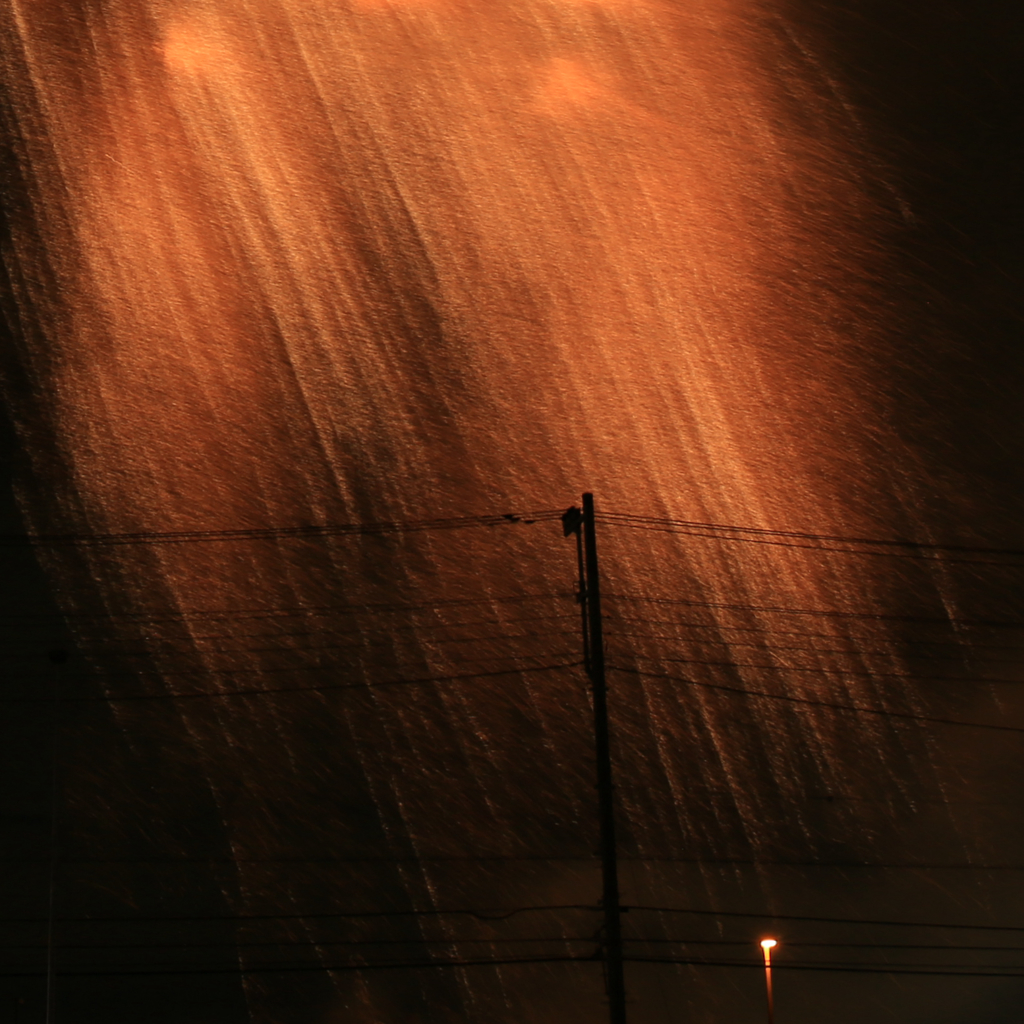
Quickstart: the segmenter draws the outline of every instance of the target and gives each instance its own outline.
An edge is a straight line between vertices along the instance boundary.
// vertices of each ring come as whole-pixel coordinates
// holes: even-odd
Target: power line
[[[692,686],[740,695],[757,697],[794,704],[894,718],[946,725],[1014,733],[1024,733],[1024,727],[1019,727],[971,722],[920,715],[913,713],[870,708],[769,693],[765,691],[751,690],[739,687],[697,681],[681,677],[648,672],[623,666],[608,665],[614,670],[647,678],[654,678],[679,682]]]
[[[735,918],[770,921],[786,921],[881,927],[905,927],[922,929],[992,931],[1024,933],[1024,926],[965,924],[961,923],[907,921],[884,919],[870,919],[784,914],[765,912],[730,911],[645,905],[630,905],[624,908],[630,911],[703,916],[718,918]]]
[[[403,909],[389,910],[346,911],[276,914],[186,915],[134,916],[92,916],[76,918],[65,916],[60,918],[61,924],[124,923],[152,923],[286,921],[327,920],[359,920],[434,917],[438,918],[466,916],[483,921],[505,921],[521,914],[571,911],[600,912],[602,908],[589,904],[562,904],[558,905],[531,905],[509,908]],[[46,918],[20,918],[6,917],[0,924],[19,923],[39,923]]]
[[[803,630],[783,630],[764,625],[737,626],[716,621],[698,622],[691,620],[653,619],[642,616],[606,615],[606,620],[657,626],[672,626],[711,630],[722,633],[732,632],[762,634],[768,636],[797,637],[855,641],[864,640],[876,643],[886,643],[896,647],[919,645],[953,647],[967,651],[976,650],[993,650],[1017,652],[1024,651],[1024,646],[988,644],[966,639],[944,640],[895,636],[888,637],[875,634],[856,634],[832,632],[818,632]],[[692,638],[676,638],[696,642],[711,642]]]
[[[136,867],[162,866],[167,867],[181,866],[208,869],[216,867],[235,867],[252,864],[265,865],[408,864],[433,864],[556,863],[595,864],[597,856],[577,856],[540,853],[523,855],[460,854],[436,856],[425,855],[408,857],[355,856],[255,858],[242,857],[95,858],[62,859],[63,868],[76,867],[122,865]],[[717,865],[835,870],[979,871],[992,872],[1024,872],[1023,864],[950,863],[858,861],[776,860],[755,858],[652,855],[643,856],[619,855],[620,862],[640,864],[688,864],[706,866]],[[0,866],[42,866],[38,859],[0,858]]]
[[[391,635],[417,631],[429,632],[438,630],[457,629],[491,625],[514,625],[547,621],[557,621],[574,617],[571,613],[551,611],[544,614],[506,619],[495,617],[429,622],[385,622],[379,625],[364,621],[354,628],[339,628],[336,621],[317,626],[306,622],[282,624],[283,628],[272,631],[267,629],[252,633],[225,632],[211,633],[199,633],[185,632],[175,633],[157,632],[169,627],[187,625],[188,619],[181,619],[156,624],[127,622],[127,626],[140,626],[151,631],[139,636],[131,637],[131,641],[175,642],[180,641],[266,639],[321,636],[325,634],[336,636],[365,636],[369,634]],[[89,644],[105,643],[114,644],[124,642],[124,636],[90,637]],[[24,626],[0,624],[0,629],[24,629]],[[206,625],[209,620],[202,620],[197,626]],[[349,619],[345,625],[355,625]],[[3,646],[12,646],[11,641]]]
[[[969,553],[982,553],[1016,555],[1024,556],[1024,549],[1016,549],[914,541],[900,538],[872,538],[775,529],[657,517],[641,516],[630,513],[619,513],[603,511],[597,515],[601,521],[636,522],[652,525],[662,525],[780,537],[841,543],[856,543],[923,550],[948,550]]]
[[[348,963],[289,964],[266,966],[242,967],[236,960],[231,967],[196,968],[191,966],[184,968],[170,967],[128,970],[78,970],[61,968],[60,977],[108,977],[222,975],[243,976],[260,974],[350,972],[403,969],[408,970],[472,967],[490,967],[535,964],[566,963],[598,963],[594,957],[564,956],[537,956],[513,958],[461,959],[452,958],[423,961],[396,961],[371,963]],[[27,977],[39,977],[42,971],[0,971],[0,978]]]
[[[803,942],[786,938],[785,948],[828,949],[850,949],[908,951],[1000,952],[1024,952],[1024,946],[987,946],[944,944],[880,943],[854,943],[803,941]],[[751,939],[733,940],[709,939],[637,938],[630,938],[626,941],[648,944],[667,944],[713,946],[731,946],[749,948]]]
[[[375,626],[368,624],[352,629],[338,629],[329,624],[311,630],[247,633],[156,634],[142,637],[142,641],[160,644],[222,640],[269,640],[318,637],[365,637],[375,634],[388,634],[388,640],[336,645],[315,645],[265,648],[243,647],[206,652],[214,654],[231,653],[285,652],[334,649],[358,649],[371,646],[396,646],[425,643],[432,644],[531,638],[555,635],[550,633],[504,633],[465,637],[420,636],[406,640],[393,638],[394,633],[428,633],[490,625],[512,627],[527,623],[556,622],[577,618],[579,613],[548,612],[542,615],[520,616],[513,619],[488,618],[442,622],[408,623]],[[659,626],[673,626],[711,630],[721,633],[736,632],[757,634],[766,638],[777,636],[886,643],[895,648],[914,645],[958,647],[963,656],[858,648],[839,649],[745,642],[727,638],[720,639],[635,632],[616,632],[608,635],[634,639],[669,641],[684,644],[697,644],[817,653],[908,657],[961,661],[975,650],[1022,651],[1024,647],[984,644],[966,640],[952,641],[879,637],[816,632],[775,630],[765,626],[746,627],[707,622],[680,620],[648,619],[640,616],[606,616],[608,620]],[[141,651],[116,651],[119,657],[152,656],[155,652],[149,649]],[[90,643],[122,643],[123,638],[100,638]],[[1006,659],[989,659],[1001,664]]]
[[[340,524],[328,524],[240,529],[168,531],[145,531],[99,534],[14,534],[0,535],[0,546],[29,546],[34,547],[147,545],[278,539],[312,539],[326,537],[363,536],[501,526],[516,524],[531,525],[560,519],[562,510],[544,510],[535,512],[513,513],[431,519]]]
[[[175,614],[154,616],[139,612],[74,612],[6,613],[0,616],[0,625],[6,620],[20,622],[27,618],[82,620],[122,620],[149,623],[164,621],[175,623],[195,618],[204,622],[229,621],[251,618],[255,619],[343,613],[349,614],[418,611],[457,606],[482,606],[575,597],[570,591],[553,591],[519,595],[499,595],[485,598],[441,599],[413,604],[386,602],[354,603],[327,605],[306,605],[243,609],[221,609],[186,608]]]
[[[594,936],[551,935],[546,937],[486,937],[464,938],[457,937],[432,939],[417,937],[393,939],[284,939],[276,941],[167,942],[77,943],[61,943],[61,951],[128,949],[132,950],[193,949],[199,950],[244,949],[324,948],[344,946],[409,946],[518,945],[528,944],[595,943]],[[980,952],[998,952],[1011,953],[1024,952],[1024,946],[991,946],[940,944],[882,943],[848,943],[787,940],[785,948],[824,949],[888,950],[896,952],[945,951],[961,953]],[[624,937],[625,942],[635,944],[730,947],[749,948],[752,941],[748,938],[731,940],[696,938],[652,938]],[[39,950],[47,948],[44,944],[18,943],[0,946],[4,950]]]
[[[540,939],[425,939],[317,941],[274,943],[202,944],[197,946],[148,944],[142,945],[63,946],[64,950],[137,949],[191,949],[202,950],[231,949],[239,951],[253,949],[300,949],[314,951],[340,947],[362,946],[377,948],[384,946],[438,946],[552,944],[568,945],[591,944],[599,942],[594,936],[586,937],[556,937]],[[785,965],[795,969],[800,967],[873,969],[886,973],[892,971],[942,969],[949,971],[998,970],[1023,970],[1020,966],[1012,964],[911,963],[893,963],[889,961],[858,961],[812,960],[796,961],[788,960]],[[623,958],[637,962],[673,962],[680,961],[719,966],[753,966],[748,959],[712,960],[705,956],[671,957],[663,955],[656,957],[627,953]],[[712,945],[749,946],[749,942],[733,942],[661,940],[676,945]],[[290,959],[287,965],[324,967],[321,961]],[[189,964],[141,964],[137,966],[172,967],[197,966],[194,961]],[[787,943],[787,949],[794,945],[804,948],[815,947],[813,943]],[[586,957],[571,957],[584,962],[598,958],[593,954]],[[945,947],[960,952],[970,951],[970,948]],[[910,951],[918,947],[885,947]],[[645,942],[649,940],[627,939],[628,942]],[[994,951],[1013,952],[997,947]],[[944,947],[929,947],[933,952]]]
[[[246,967],[237,962],[225,967],[166,966],[129,969],[62,969],[61,977],[133,977],[219,975],[243,976],[265,974],[304,973],[361,972],[380,970],[411,970],[565,963],[600,965],[600,959],[593,955],[585,957],[567,955],[480,959],[452,958],[414,961],[350,962],[289,963]],[[858,967],[850,965],[783,962],[773,964],[773,968],[788,971],[822,971],[844,973],[948,977],[1024,978],[1022,969],[989,970],[957,965],[937,965],[937,969],[891,965]],[[624,962],[705,967],[749,968],[763,969],[759,963],[742,960],[714,960],[690,957],[662,957],[626,955]],[[39,977],[43,972],[7,970],[0,973],[0,978]]]
[[[567,943],[594,943],[594,936],[554,936],[531,938],[516,937],[508,938],[445,938],[431,939],[416,937],[393,939],[312,939],[254,942],[233,942],[203,943],[189,942],[167,943],[127,943],[61,944],[61,950],[168,949],[270,949],[293,948],[297,949],[359,946],[375,947],[386,946],[413,946],[508,945]],[[14,950],[23,949],[46,949],[43,944],[0,945],[0,949]],[[688,944],[691,940],[651,940]],[[745,945],[749,943],[732,942],[724,945]],[[692,944],[709,944],[697,940]],[[945,947],[921,947],[928,949]]]
[[[541,616],[530,616],[507,620],[482,619],[448,623],[409,624],[394,626],[369,626],[353,630],[336,630],[326,626],[314,631],[235,634],[149,636],[138,638],[150,647],[140,650],[120,650],[108,648],[102,653],[111,658],[146,658],[156,660],[186,655],[193,658],[247,657],[264,654],[281,655],[301,655],[332,651],[361,652],[381,648],[392,650],[403,647],[414,647],[425,651],[449,645],[506,643],[521,640],[548,639],[577,635],[573,630],[537,632],[504,632],[461,636],[439,636],[436,631],[452,631],[489,625],[516,626],[541,622],[554,623],[576,617],[571,614],[553,613]],[[189,669],[178,669],[141,666],[135,668],[114,670],[61,671],[62,679],[86,678],[91,679],[158,674],[164,676],[207,674],[237,674],[255,671],[273,673],[340,667],[345,666],[301,665],[291,666],[230,669],[206,666]],[[285,641],[300,638],[361,637],[354,643],[289,645],[282,644],[266,647],[245,646],[208,648],[198,646],[199,641],[259,639],[268,642],[278,640]],[[494,654],[485,659],[462,659],[471,661],[544,656],[538,654]],[[9,673],[7,678],[51,678],[49,673]],[[392,635],[383,640],[369,639],[372,635],[419,633],[406,639]],[[106,644],[122,643],[124,638],[101,639]],[[160,649],[165,644],[171,649]]]
[[[94,702],[115,704],[142,701],[172,701],[194,699],[226,699],[303,692],[322,692],[346,690],[368,690],[400,686],[424,685],[475,680],[504,676],[551,671],[582,666],[580,661],[536,666],[521,666],[492,671],[372,682],[327,684],[312,686],[269,688],[253,688],[227,691],[128,695],[114,696],[61,696],[61,702],[65,704],[73,703]],[[5,698],[1,702],[6,704],[29,703],[51,703],[53,698],[37,697]],[[250,674],[243,669],[231,674]],[[326,667],[322,670],[338,671],[332,667]]]
[[[1024,622],[1014,622],[1002,620],[976,620],[959,618],[954,616],[938,617],[917,616],[870,612],[857,612],[826,609],[809,609],[698,601],[674,598],[647,597],[617,593],[610,593],[603,596],[630,602],[736,611],[749,613],[859,620],[864,621],[887,621],[974,628],[1001,628],[1024,629]]]
[[[512,619],[489,618],[448,622],[390,624],[376,626],[367,624],[355,629],[339,629],[329,624],[313,629],[274,632],[194,634],[188,633],[153,635],[138,638],[143,642],[164,643],[254,639],[265,640],[317,637],[327,634],[333,637],[365,636],[376,634],[392,636],[396,633],[429,633],[439,630],[451,630],[490,625],[515,626],[525,623],[554,622],[578,617],[573,613],[550,612],[544,615],[519,617]],[[465,642],[473,639],[490,640],[551,634],[518,634],[500,633],[481,637],[451,638],[426,636],[404,640],[398,639],[376,642],[368,641],[361,644],[344,645],[341,649],[347,649],[391,643],[398,645],[421,643]],[[112,644],[125,642],[122,637],[100,637],[89,640],[90,647],[99,643]],[[307,647],[275,648],[270,650],[311,650],[326,649],[321,645]],[[136,651],[116,651],[117,657],[136,656]],[[236,648],[234,653],[248,653],[258,648]],[[143,650],[137,656],[153,655],[153,650]]]
[[[776,636],[795,638],[858,641],[889,644],[893,648],[925,645],[957,648],[962,656],[859,648],[839,649],[747,643],[730,639],[707,639],[699,637],[627,632],[613,633],[608,635],[637,639],[663,640],[686,644],[708,644],[772,650],[787,650],[814,653],[891,656],[937,660],[964,661],[975,651],[995,651],[1018,652],[1024,650],[1022,646],[988,644],[966,639],[954,640],[921,639],[799,630],[780,630],[765,626],[737,626],[714,622],[696,622],[692,620],[653,619],[640,616],[608,615],[606,621],[709,630],[719,633],[750,633],[768,638]],[[408,640],[394,639],[394,633],[428,633],[487,625],[515,626],[524,623],[561,621],[577,617],[577,613],[550,612],[543,615],[518,617],[514,619],[487,618],[446,622],[407,623],[376,626],[369,624],[353,629],[339,629],[329,624],[313,629],[250,633],[161,634],[142,637],[143,642],[170,644],[177,642],[260,639],[267,640],[319,637],[324,635],[365,637],[374,634],[387,634],[390,639],[383,641],[366,641],[360,644],[341,645],[336,649],[354,649],[371,646],[397,646],[402,644],[461,642],[505,639],[528,634],[492,634],[480,637],[452,638],[426,636]],[[275,652],[318,650],[327,648],[323,645],[310,645],[305,647],[280,647],[266,649]],[[151,649],[139,652],[116,651],[118,657],[151,656],[156,653]],[[90,645],[122,643],[124,639],[99,637],[89,641]],[[261,649],[243,647],[209,653],[250,653]],[[1004,663],[1005,659],[988,659],[994,663]]]
[[[264,675],[275,676],[309,672],[327,672],[342,673],[356,671],[351,664],[303,664],[271,667],[261,666],[248,666],[240,668],[217,668],[202,666],[185,669],[164,669],[153,666],[138,666],[131,669],[71,672],[62,671],[60,678],[67,681],[78,679],[98,681],[122,678],[135,678],[156,676],[162,678],[183,677],[187,678],[216,676],[223,677]],[[465,665],[515,659],[572,656],[577,652],[539,651],[535,653],[492,654],[479,658],[461,658],[460,663]],[[10,673],[8,678],[21,680],[52,679],[52,673],[35,672]],[[424,657],[413,661],[398,661],[390,665],[390,669],[396,669],[420,666],[428,655],[424,651]],[[210,656],[207,652],[192,652],[195,657]],[[282,653],[288,653],[287,649],[282,649]],[[246,652],[232,652],[240,655]]]
[[[666,527],[648,526],[621,522],[611,524],[642,531],[679,535],[693,538],[815,552],[820,553],[832,553],[881,558],[893,558],[918,562],[938,562],[945,565],[953,564],[968,565],[989,565],[1007,569],[1024,568],[1024,563],[1001,562],[994,559],[978,559],[954,557],[945,557],[933,554],[870,550],[848,547],[833,547],[816,544],[808,544],[741,536],[724,536]]]
[[[987,677],[952,677],[944,675],[927,675],[919,673],[900,673],[872,670],[851,670],[810,666],[775,665],[726,661],[714,661],[696,658],[679,658],[662,656],[646,656],[631,650],[618,652],[621,656],[634,658],[638,660],[669,664],[697,665],[707,667],[766,670],[780,673],[793,672],[875,679],[892,679],[920,681],[963,682],[981,684],[1019,684],[1021,680],[991,678]]]
[[[401,918],[424,918],[469,917],[486,922],[505,921],[526,913],[574,912],[601,913],[603,908],[590,904],[561,904],[557,905],[532,905],[510,908],[403,909],[397,910],[339,911],[279,914],[167,915],[60,917],[60,925],[125,924],[157,924],[301,921],[386,920]],[[834,925],[911,928],[916,929],[1024,933],[1024,926],[855,918],[832,916],[787,914],[768,911],[733,911],[716,909],[634,904],[623,904],[623,910],[632,913],[651,913],[772,922],[787,921]],[[37,924],[45,922],[45,918],[20,918],[6,917],[4,924]]]
[[[680,645],[701,646],[717,646],[730,648],[746,648],[767,652],[788,652],[814,654],[845,655],[864,657],[902,658],[920,660],[948,661],[963,664],[973,647],[964,646],[962,656],[947,654],[913,654],[905,652],[860,648],[846,648],[840,649],[811,646],[799,646],[765,643],[749,643],[730,639],[711,639],[626,632],[607,632],[609,638],[637,639],[656,641],[671,641]],[[1017,659],[994,659],[988,658],[986,664],[1017,664]],[[696,662],[702,664],[716,664],[707,662]],[[814,669],[822,671],[832,671],[825,669]],[[895,646],[899,641],[892,641]]]
[[[228,697],[249,696],[289,692],[334,690],[339,689],[369,689],[382,686],[413,685],[486,678],[531,672],[549,671],[580,666],[580,661],[561,664],[552,664],[519,669],[515,668],[483,673],[476,673],[454,676],[435,676],[419,679],[386,681],[375,683],[355,683],[308,687],[289,687],[277,689],[256,689],[225,692],[203,693],[140,695],[123,698],[94,697],[76,698],[67,698],[71,700],[93,700],[117,702],[121,700],[174,700],[199,697],[219,699]],[[450,959],[443,961],[432,961],[416,963],[347,964],[334,967],[322,964],[308,966],[268,965],[255,966],[250,970],[239,971],[237,963],[229,973],[263,973],[281,970],[348,970],[393,969],[399,966],[417,970],[422,967],[496,965],[503,963],[524,963],[579,962],[584,958],[562,957],[554,959],[546,958],[508,960],[504,961],[492,959],[482,960]],[[918,720],[973,727],[1001,729],[1007,731],[1024,732],[1024,729],[1017,729],[1006,726],[988,726],[977,723],[960,722],[952,720],[929,718],[918,715],[816,701],[759,692],[707,683],[700,683],[692,680],[669,676],[659,676],[630,669],[620,669],[623,671],[646,677],[672,679],[693,685],[739,693],[749,696],[757,696],[803,704],[810,704],[839,710],[896,717],[911,718]],[[138,535],[109,535],[101,540],[102,543],[181,543],[187,540],[228,540],[249,539],[253,531],[222,531],[214,536],[214,532],[205,533],[201,536],[179,534],[171,535],[147,535],[150,539],[140,540]],[[501,640],[550,637],[569,634],[529,633],[511,637],[507,635],[459,638],[439,638],[426,642],[431,643],[452,643],[489,642]],[[268,652],[279,653],[300,653],[304,651],[339,650],[359,650],[372,645],[362,644],[354,644],[335,647],[318,646],[303,648],[270,648]],[[727,665],[731,667],[745,667],[786,671],[810,671],[827,672],[831,670],[803,668],[789,669],[784,666],[767,665],[763,666],[735,666],[731,663],[724,663],[705,661],[683,663],[709,665]],[[851,615],[854,613],[842,613],[818,611],[774,609],[770,611],[774,614],[788,614]],[[212,656],[267,653],[257,649],[207,652]],[[251,920],[272,920],[298,919],[303,920],[309,917],[320,918],[324,915],[283,915],[270,918],[245,918]],[[421,913],[449,914],[468,913],[481,920],[504,920],[504,917],[481,917],[480,912],[430,911]],[[699,963],[703,965],[716,965],[713,961],[657,960],[647,960],[628,958],[636,962],[644,962]],[[301,666],[287,671],[337,671],[334,666]],[[533,910],[551,910],[560,908],[521,908],[508,912],[508,916]],[[694,602],[677,602],[706,608],[725,607],[739,608],[745,606],[718,606],[710,604],[698,605]],[[572,942],[593,940],[563,938],[556,940],[508,940],[511,941],[553,941]],[[435,525],[422,527],[426,529],[453,529],[462,527],[446,526],[436,526],[440,521],[432,521]],[[903,621],[907,621],[906,617],[865,615],[864,618],[877,619],[897,618]],[[402,943],[417,944],[425,940],[412,939],[408,940],[388,940],[397,944]],[[600,912],[600,907],[578,907],[561,909],[581,909],[591,912]],[[295,536],[294,531],[276,531],[275,536]],[[548,654],[538,655],[504,656],[529,658],[552,657]],[[506,516],[501,523],[475,523],[475,525],[502,525],[511,518]],[[259,536],[255,539],[266,539],[271,535],[264,531],[256,531]],[[425,625],[423,629],[446,628],[444,623],[435,625]],[[490,942],[499,943],[503,940],[464,940],[468,942]],[[898,678],[935,678],[899,674]],[[444,945],[457,945],[459,940],[443,940]],[[241,674],[244,670],[220,670],[230,674]],[[927,620],[949,625],[951,620]],[[739,966],[724,961],[717,965],[726,966]],[[825,652],[815,649],[817,653],[855,653],[853,652]],[[329,915],[341,917],[365,916],[367,915]],[[908,865],[908,868],[921,870],[921,866]],[[862,675],[875,676],[879,673],[856,673]],[[231,917],[226,920],[237,921],[244,918]],[[212,918],[197,918],[189,920],[216,920]],[[815,965],[812,969],[828,969],[820,965]],[[791,650],[792,648],[769,648],[764,649]],[[631,908],[638,910],[650,910],[655,908]],[[794,969],[799,969],[799,965],[787,965]],[[118,920],[131,921],[140,920],[124,918]],[[398,641],[391,646],[400,645],[404,642]],[[101,919],[81,919],[86,922]],[[417,626],[397,627],[415,629]],[[164,918],[155,920],[165,921],[174,919]],[[741,966],[757,966],[757,964],[745,964]],[[164,621],[182,621],[178,618]],[[819,865],[825,867],[833,867],[836,865]],[[503,660],[497,656],[491,660]],[[874,865],[856,865],[859,866],[874,867]],[[561,618],[566,616],[554,616],[550,618]],[[203,669],[194,674],[203,674]],[[757,646],[739,644],[736,646]],[[882,675],[894,675],[891,673],[882,673]],[[1012,625],[1016,628],[1018,624],[999,624]],[[390,526],[395,524],[375,524]],[[387,916],[393,916],[390,912],[386,912]],[[632,600],[645,600],[640,597]],[[970,927],[968,926],[948,926],[952,927]],[[151,537],[160,537],[156,541]],[[503,625],[515,625],[513,622]],[[658,659],[672,661],[676,659]],[[751,861],[742,863],[760,863]],[[998,975],[1002,976],[1018,976],[1016,975]],[[888,970],[882,973],[893,973]],[[752,606],[746,606],[748,611]],[[839,673],[849,675],[854,673]],[[417,914],[422,912],[407,912]],[[137,622],[142,620],[128,620]]]
[[[899,966],[893,965],[860,967],[851,965],[777,962],[773,959],[771,969],[790,971],[822,971],[840,973],[958,977],[1024,978],[1024,969],[990,970],[979,970],[968,967],[962,969],[957,965],[937,965],[938,969]],[[754,968],[763,971],[763,966],[755,962],[739,961],[716,961],[705,959],[674,957],[648,957],[628,956],[627,961],[633,963],[664,964],[717,967]]]
[[[1003,685],[1019,685],[1021,681],[983,676],[958,676],[846,669],[832,667],[765,664],[641,654],[631,648],[618,652],[621,656],[661,664],[676,664],[717,668],[766,670],[777,673],[799,673],[859,678]],[[354,670],[348,665],[299,664],[280,666],[211,667],[203,666],[185,669],[174,669],[143,665],[130,669],[75,672],[62,672],[61,678],[101,681],[115,678],[156,676],[162,678],[174,678],[286,675],[309,672],[344,672]],[[326,651],[364,651],[388,644],[354,644],[190,652],[195,657],[241,657],[260,654],[300,655]],[[577,635],[575,631],[559,631],[551,633],[490,636],[444,640],[425,640],[420,644],[426,657],[429,648],[443,643],[496,642],[507,639],[539,638],[544,639]],[[576,652],[558,651],[539,651],[535,653],[496,653],[476,658],[460,658],[461,665],[550,657],[572,657]],[[49,673],[12,673],[7,678],[23,680],[51,678]],[[49,700],[41,697],[0,697],[0,702],[22,703]],[[318,687],[289,687],[263,690],[258,692],[284,692],[290,690],[310,690]],[[67,696],[69,701],[104,700],[108,697]],[[119,657],[146,657],[145,652],[122,652]],[[795,649],[764,646],[757,648],[766,652]],[[413,662],[396,662],[393,667],[422,664],[421,659]],[[806,653],[841,653],[808,649]],[[148,657],[172,656],[174,651],[166,656],[154,651]],[[353,684],[353,686],[397,684],[383,684]],[[1007,664],[1002,660],[988,664]]]
[[[656,532],[675,533],[700,538],[840,553],[920,559],[924,561],[940,561],[952,563],[1006,565],[993,559],[966,559],[941,557],[942,552],[1024,558],[1024,550],[951,544],[940,544],[893,539],[880,539],[809,533],[636,516],[626,514],[602,513],[601,518],[606,524]],[[828,544],[857,545],[862,547],[827,547]],[[864,550],[863,547],[884,549],[879,551]]]
[[[500,526],[515,524],[529,525],[560,520],[564,510],[547,509],[537,511],[426,519],[344,523],[307,524],[288,527],[271,527],[169,531],[140,531],[113,533],[18,534],[0,535],[0,546],[22,546],[153,544],[239,540],[373,535]],[[602,523],[637,528],[661,528],[708,535],[713,538],[765,542],[808,541],[817,544],[839,544],[886,548],[909,555],[948,552],[1024,558],[1024,549],[924,542],[893,538],[878,538],[771,529],[730,524],[713,523],[603,511],[597,517]],[[741,535],[721,538],[721,534]]]
[[[206,657],[216,657],[233,655],[280,654],[297,654],[328,651],[358,651],[380,647],[397,648],[409,646],[434,647],[447,644],[488,643],[532,639],[546,639],[571,635],[576,635],[576,631],[551,631],[542,633],[532,632],[518,633],[506,632],[464,637],[445,637],[429,636],[339,644],[311,644],[302,646],[250,647],[227,648],[222,646],[212,650],[197,650],[191,653]],[[153,650],[119,651],[110,652],[117,657],[136,657],[145,658],[161,656],[161,652]],[[255,638],[267,640],[278,639],[289,639],[302,634],[262,634]],[[551,622],[577,617],[571,614],[545,617],[545,621]],[[355,636],[362,635],[361,631],[336,631],[336,636]],[[152,640],[171,643],[189,639],[183,638],[146,638]],[[466,623],[459,626],[444,627],[438,624],[431,628],[465,628]],[[101,678],[109,673],[97,671],[92,677]],[[215,637],[198,637],[194,639],[220,639]],[[525,620],[516,620],[508,625],[516,625]],[[173,650],[167,654],[173,655],[181,652]],[[224,639],[232,639],[231,634],[226,634]],[[411,626],[406,629],[412,631],[418,627]],[[381,629],[372,632],[385,632]],[[304,634],[310,636],[319,634]]]

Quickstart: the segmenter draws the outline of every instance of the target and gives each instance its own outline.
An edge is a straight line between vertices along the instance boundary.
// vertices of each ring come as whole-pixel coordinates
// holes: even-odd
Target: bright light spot
[[[768,950],[775,947],[777,944],[777,940],[768,938],[761,941],[760,944],[763,949]]]
[[[440,0],[354,0],[354,6],[359,9],[385,11],[389,10],[396,11],[419,8],[436,8],[441,6]]]
[[[634,10],[638,7],[648,6],[644,0],[554,0],[554,4],[569,7],[599,7]]]
[[[588,107],[600,102],[605,104],[614,97],[611,91],[593,77],[581,63],[566,59],[556,59],[549,65],[540,89],[541,104],[558,110],[567,107]]]
[[[192,75],[209,75],[224,67],[233,57],[232,48],[217,25],[207,19],[193,18],[170,25],[164,36],[163,55],[168,67],[174,71]]]

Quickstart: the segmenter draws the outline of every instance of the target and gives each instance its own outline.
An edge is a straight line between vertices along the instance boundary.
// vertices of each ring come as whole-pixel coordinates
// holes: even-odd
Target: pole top
[[[579,533],[583,522],[583,512],[575,505],[565,511],[561,518],[563,529],[563,533],[565,537]]]

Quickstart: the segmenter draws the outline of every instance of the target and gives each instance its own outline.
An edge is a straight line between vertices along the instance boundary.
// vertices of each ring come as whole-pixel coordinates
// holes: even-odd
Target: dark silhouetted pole
[[[610,737],[600,596],[600,584],[593,495],[587,492],[583,496],[583,509],[570,508],[563,517],[564,534],[576,533],[578,540],[582,529],[581,597],[585,603],[584,626],[585,661],[592,685],[597,773],[597,781],[603,887],[602,902],[604,914],[604,957],[610,1024],[626,1024],[626,1011],[620,902],[614,812]]]
[[[61,738],[61,691],[59,667],[68,661],[68,653],[60,648],[49,652],[49,659],[54,667],[52,700],[53,712],[51,747],[50,838],[46,945],[45,998],[45,1024],[52,1024],[55,1016],[56,979],[54,958],[55,950],[54,936],[56,893],[56,877],[59,848],[58,804],[59,782],[59,746]]]

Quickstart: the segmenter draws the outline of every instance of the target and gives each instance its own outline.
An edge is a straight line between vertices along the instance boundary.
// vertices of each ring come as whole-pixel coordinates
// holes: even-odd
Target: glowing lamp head
[[[760,942],[760,946],[767,951],[777,946],[777,940],[770,938],[766,938]]]

